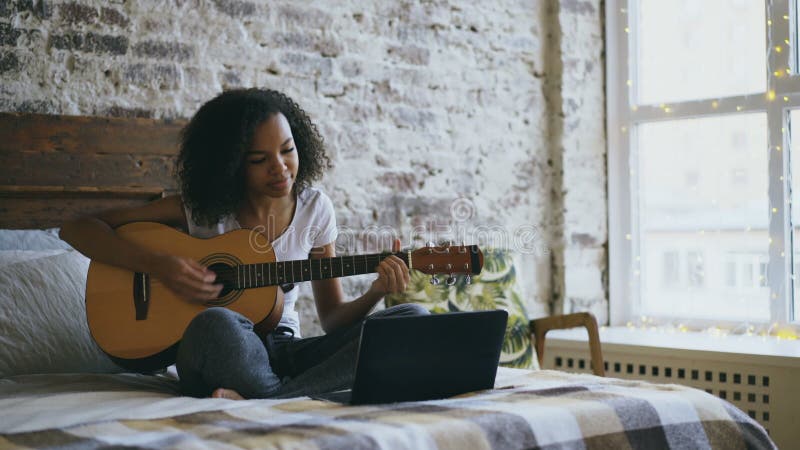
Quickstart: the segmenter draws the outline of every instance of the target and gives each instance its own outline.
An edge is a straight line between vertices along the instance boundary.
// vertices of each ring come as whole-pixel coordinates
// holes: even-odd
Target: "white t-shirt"
[[[333,206],[330,198],[319,189],[308,187],[298,194],[295,212],[291,222],[287,229],[271,243],[277,261],[302,260],[308,259],[312,248],[321,247],[335,241],[338,234]],[[184,207],[190,235],[199,238],[210,238],[234,230],[242,228],[233,214],[222,218],[214,227],[207,227],[199,225],[192,219],[191,211],[184,203]],[[300,337],[299,316],[295,308],[299,288],[295,286],[291,290],[285,293],[283,314],[278,325],[291,328],[294,332],[296,337]]]

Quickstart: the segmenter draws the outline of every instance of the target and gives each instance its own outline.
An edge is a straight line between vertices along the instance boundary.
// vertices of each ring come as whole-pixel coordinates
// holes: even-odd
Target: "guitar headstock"
[[[412,268],[432,276],[431,284],[440,284],[436,274],[444,274],[448,276],[447,281],[448,286],[455,283],[455,275],[464,274],[468,285],[471,281],[471,275],[476,275],[480,273],[483,265],[483,255],[477,245],[468,245],[455,246],[451,245],[439,246],[428,245],[428,246],[415,250],[411,254]]]

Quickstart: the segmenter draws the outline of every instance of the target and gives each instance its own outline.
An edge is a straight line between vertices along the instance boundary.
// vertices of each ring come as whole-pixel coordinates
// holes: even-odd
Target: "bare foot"
[[[239,393],[235,391],[230,389],[218,388],[212,394],[211,398],[221,398],[235,400],[245,400]]]

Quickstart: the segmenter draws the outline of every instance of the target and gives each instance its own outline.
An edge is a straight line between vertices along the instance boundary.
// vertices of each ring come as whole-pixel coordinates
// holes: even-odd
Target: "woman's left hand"
[[[410,279],[408,267],[401,259],[394,255],[390,255],[379,264],[376,270],[378,274],[378,278],[373,282],[369,291],[382,297],[389,294],[404,292],[408,285]],[[401,244],[399,239],[394,239],[392,251],[396,252],[400,251]]]

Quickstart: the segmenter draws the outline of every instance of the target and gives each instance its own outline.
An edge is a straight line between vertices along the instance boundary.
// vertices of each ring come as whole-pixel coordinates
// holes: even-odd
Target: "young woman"
[[[148,250],[116,236],[114,228],[134,221],[152,221],[183,228],[196,237],[207,238],[238,228],[259,229],[271,243],[278,260],[334,257],[337,233],[333,206],[328,196],[311,186],[329,165],[322,139],[304,110],[287,96],[272,90],[248,89],[226,91],[203,105],[183,130],[177,171],[182,193],[135,208],[110,211],[64,224],[60,236],[90,258],[134,271],[149,273],[188,302],[213,300],[223,287],[215,282],[215,274],[192,259]],[[179,345],[176,362],[182,388],[187,395],[233,398],[289,397],[344,389],[351,385],[360,323],[385,295],[404,291],[409,281],[408,269],[400,259],[391,255],[377,266],[378,277],[363,296],[346,302],[338,279],[312,281],[316,309],[326,336],[300,339],[299,318],[294,306],[299,288],[284,285],[284,311],[276,330],[264,338],[253,332],[253,324],[243,316],[225,308],[208,308],[190,323]],[[372,315],[406,315],[427,314],[419,305],[401,305]],[[395,240],[393,251],[399,250],[400,242]]]

